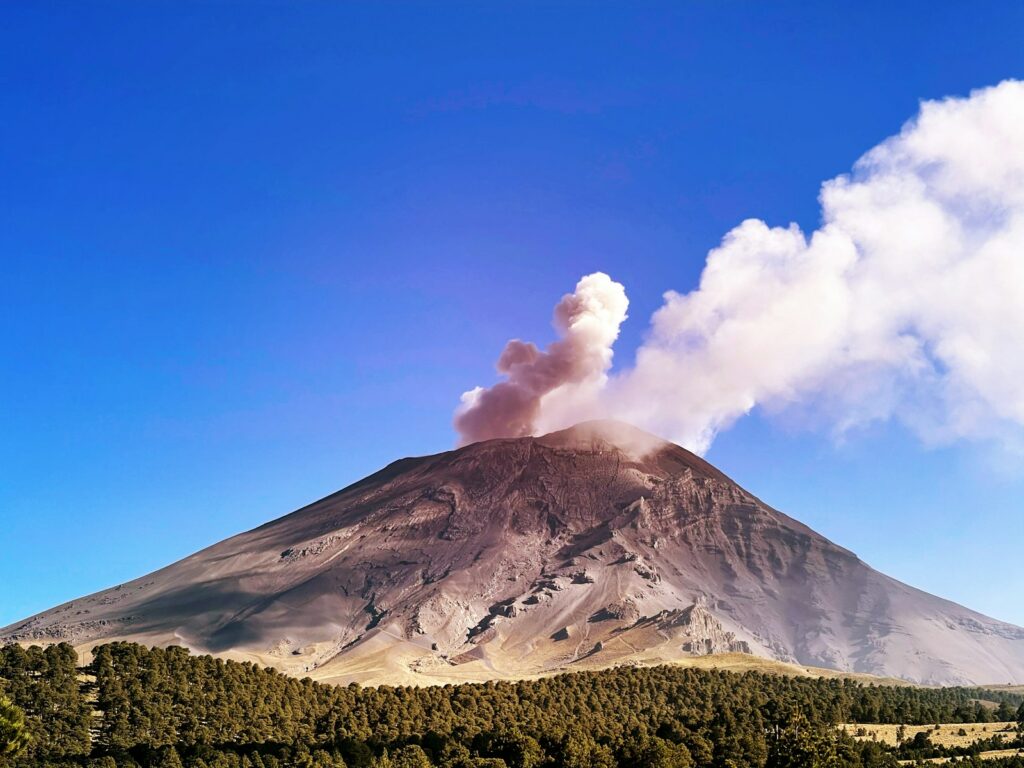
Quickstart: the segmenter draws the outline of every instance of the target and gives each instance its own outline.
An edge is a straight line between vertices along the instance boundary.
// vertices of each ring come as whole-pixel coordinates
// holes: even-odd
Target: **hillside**
[[[701,458],[622,423],[593,422],[541,437],[487,441],[433,456],[405,459],[323,500],[131,582],[56,607],[1,630],[0,637],[23,642],[67,640],[80,648],[123,638],[154,645],[178,645],[231,658],[255,660],[326,681],[421,683],[529,677],[565,669],[682,661],[716,653],[744,653],[788,663],[911,680],[927,684],[1024,683],[1024,631],[899,583],[803,525],[766,505]]]

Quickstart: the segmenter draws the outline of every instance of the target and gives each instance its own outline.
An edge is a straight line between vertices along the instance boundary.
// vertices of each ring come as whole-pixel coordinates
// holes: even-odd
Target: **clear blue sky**
[[[616,358],[627,363],[664,289],[692,290],[708,249],[744,217],[815,227],[818,187],[914,114],[918,102],[1024,75],[1024,5],[1017,3],[428,4],[8,2],[0,10],[0,479],[0,625],[73,597],[132,578],[331,492],[400,456],[435,452],[452,446],[451,411],[463,389],[492,382],[494,357],[509,336],[549,340],[551,306],[582,274],[602,269],[626,285],[633,305]],[[755,414],[718,439],[709,458],[748,488],[899,579],[1024,625],[1024,472],[994,470],[984,452],[968,445],[927,451],[899,428],[880,428],[840,447],[814,433],[791,433]]]

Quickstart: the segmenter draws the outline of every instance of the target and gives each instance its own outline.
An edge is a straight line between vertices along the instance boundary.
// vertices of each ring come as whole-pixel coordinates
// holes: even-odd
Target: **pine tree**
[[[417,745],[407,745],[396,750],[390,757],[392,768],[434,768],[423,749]]]
[[[835,739],[831,735],[813,726],[803,715],[797,714],[790,717],[785,725],[775,731],[769,748],[766,768],[835,768],[838,764]]]
[[[312,753],[312,768],[346,768],[345,762],[340,755],[331,753],[323,749],[318,749]]]
[[[1015,711],[1011,705],[1006,700],[1000,702],[996,712],[996,717],[998,721],[1005,722],[1015,720]]]
[[[579,729],[574,728],[563,738],[558,748],[561,765],[565,768],[615,768],[616,764],[613,754],[609,748],[596,742]]]
[[[484,734],[476,741],[479,752],[488,756],[501,758],[509,768],[535,768],[544,762],[545,754],[539,743],[533,738],[516,727],[496,733]]]
[[[0,696],[0,756],[13,757],[21,753],[28,745],[30,738],[25,722],[23,713],[5,697]]]
[[[662,738],[641,733],[633,736],[620,750],[619,765],[627,765],[637,768],[690,768],[694,764],[691,755],[684,745],[674,743]]]
[[[161,750],[158,758],[154,764],[154,768],[183,768],[183,764],[177,751],[174,746],[168,746]]]
[[[181,648],[151,649],[123,642],[94,648],[93,683],[77,674],[73,648],[0,646],[0,687],[18,711],[31,742],[16,764],[17,768],[137,768],[178,768],[183,760],[189,768],[369,768],[389,762],[391,768],[479,768],[486,766],[566,768],[667,768],[716,766],[892,768],[897,756],[890,746],[837,736],[835,722],[911,724],[989,721],[997,711],[1003,720],[1024,719],[1020,694],[964,688],[931,689],[866,686],[857,682],[665,667],[565,674],[541,680],[427,687],[334,687],[287,677],[269,668],[193,655]],[[992,712],[976,704],[983,697],[997,702]],[[90,744],[88,722],[95,723],[97,741]]]

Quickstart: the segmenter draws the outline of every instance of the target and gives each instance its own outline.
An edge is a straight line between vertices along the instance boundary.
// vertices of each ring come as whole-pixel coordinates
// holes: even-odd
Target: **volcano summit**
[[[118,638],[270,663],[285,671],[335,681],[424,683],[528,676],[555,670],[675,660],[728,652],[935,684],[1024,682],[1024,629],[994,620],[891,579],[800,523],[762,503],[711,465],[684,449],[622,423],[600,421],[539,437],[488,440],[434,456],[403,459],[331,496],[139,579],[69,602],[0,630],[0,638],[25,642],[68,641],[82,648]]]

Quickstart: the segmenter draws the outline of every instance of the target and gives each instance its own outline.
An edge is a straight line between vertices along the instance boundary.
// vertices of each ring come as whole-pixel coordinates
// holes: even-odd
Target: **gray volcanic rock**
[[[82,647],[114,639],[189,646],[194,650],[259,661],[323,679],[378,682],[443,681],[531,675],[555,669],[670,660],[711,653],[743,651],[778,660],[937,684],[1024,681],[1024,629],[996,621],[888,578],[800,523],[768,507],[698,456],[622,423],[591,422],[542,437],[486,441],[434,456],[404,459],[331,496],[254,530],[233,537],[141,579],[57,607],[1,630],[0,637],[24,642],[67,640]]]

